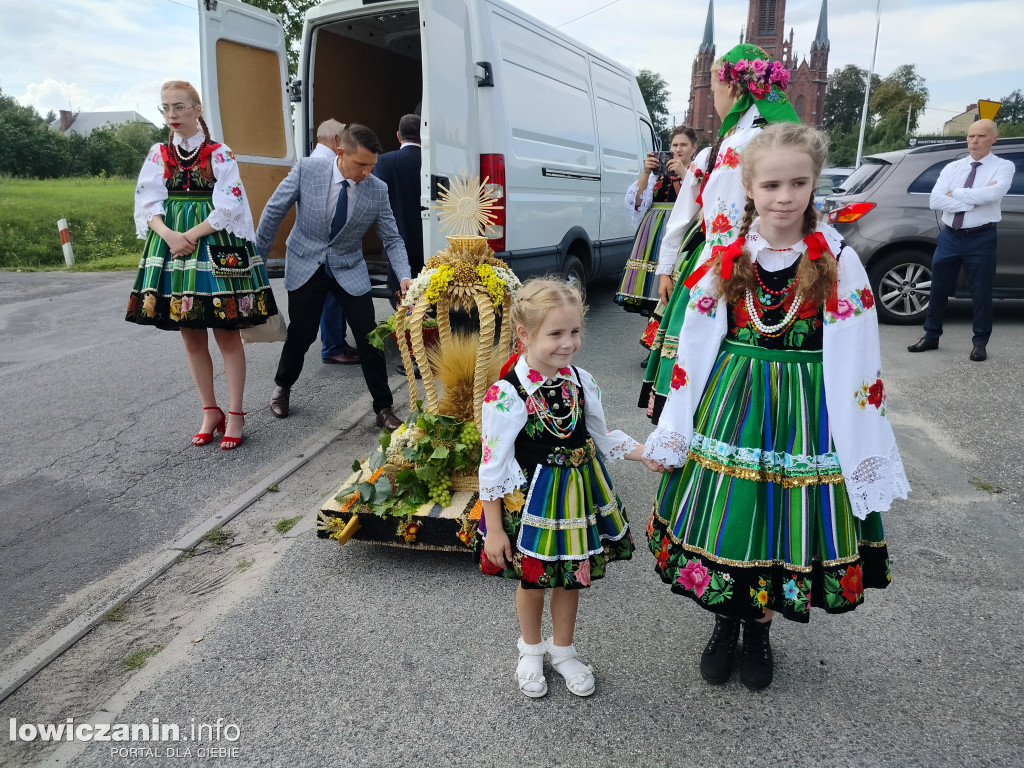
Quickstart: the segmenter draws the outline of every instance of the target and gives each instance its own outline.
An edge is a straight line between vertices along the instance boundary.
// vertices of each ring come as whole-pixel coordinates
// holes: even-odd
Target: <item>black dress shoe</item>
[[[930,339],[927,337],[922,337],[919,341],[907,347],[908,351],[914,353],[938,349],[939,343],[937,339]]]
[[[286,418],[289,414],[290,389],[278,386],[275,386],[270,403],[270,409],[273,415],[278,418]]]
[[[376,427],[386,429],[390,432],[394,432],[402,425],[402,421],[397,417],[391,408],[383,408],[376,414]]]
[[[340,354],[322,357],[322,362],[326,364],[341,364],[345,365],[358,364],[362,361],[358,352],[353,350],[343,350]]]
[[[969,359],[973,361],[982,361],[986,360],[987,356],[986,346],[975,344],[970,354]]]

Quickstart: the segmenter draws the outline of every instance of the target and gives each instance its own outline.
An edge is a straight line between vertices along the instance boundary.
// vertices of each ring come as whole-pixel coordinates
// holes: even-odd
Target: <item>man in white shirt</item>
[[[325,301],[320,323],[321,355],[323,364],[360,364],[360,359],[358,351],[346,343],[346,325],[343,311],[333,295],[328,293]],[[346,125],[332,118],[321,123],[317,130],[317,144],[310,153],[310,157],[322,157],[334,160],[341,145],[341,137]]]
[[[983,119],[974,123],[967,134],[969,156],[952,162],[943,168],[930,196],[930,208],[940,212],[943,224],[933,256],[930,297],[924,325],[924,337],[907,349],[912,353],[938,349],[944,313],[949,296],[954,292],[962,264],[973,301],[973,345],[970,360],[981,361],[987,358],[987,345],[992,329],[992,287],[995,273],[997,236],[996,224],[1001,218],[1000,203],[1010,187],[1015,169],[1011,161],[998,157],[989,151],[997,139],[997,127],[993,121]]]

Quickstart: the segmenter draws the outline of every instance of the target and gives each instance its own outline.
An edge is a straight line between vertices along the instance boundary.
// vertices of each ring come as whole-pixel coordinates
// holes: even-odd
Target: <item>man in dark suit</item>
[[[412,276],[418,275],[424,264],[424,257],[420,200],[421,178],[420,115],[408,114],[401,118],[397,135],[401,145],[399,149],[380,155],[372,173],[387,184],[390,203],[400,235],[404,241]],[[394,307],[397,303],[396,297],[399,293],[399,282],[393,269],[388,269],[388,285]]]
[[[386,185],[371,174],[382,147],[373,131],[363,125],[349,124],[342,136],[336,159],[307,157],[299,161],[267,202],[256,233],[257,246],[267,253],[283,217],[296,204],[296,221],[287,240],[285,286],[288,291],[290,321],[275,380],[270,411],[280,419],[289,416],[291,388],[301,373],[305,353],[316,338],[326,295],[332,294],[343,310],[355,337],[364,378],[372,396],[377,426],[393,431],[402,424],[392,409],[393,403],[383,353],[368,344],[367,335],[375,326],[370,280],[362,250],[362,239],[369,227],[375,225],[403,294],[410,283],[408,258],[388,200]]]

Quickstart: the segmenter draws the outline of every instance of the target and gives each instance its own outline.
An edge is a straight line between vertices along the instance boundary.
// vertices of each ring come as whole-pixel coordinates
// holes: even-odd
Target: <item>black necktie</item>
[[[975,179],[977,168],[981,165],[981,161],[975,161],[971,163],[971,170],[964,184],[964,188],[972,188]],[[956,212],[954,215],[952,225],[952,229],[957,230],[961,229],[964,221],[965,212]]]
[[[348,197],[347,192],[348,181],[344,178],[341,183],[341,187],[330,231],[330,239],[332,240],[344,226],[347,220]]]

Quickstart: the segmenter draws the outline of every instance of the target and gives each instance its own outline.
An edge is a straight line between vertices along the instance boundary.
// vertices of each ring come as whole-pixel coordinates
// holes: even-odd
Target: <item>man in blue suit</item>
[[[421,178],[420,115],[408,114],[401,117],[397,134],[400,144],[400,149],[381,154],[372,173],[388,185],[388,194],[399,232],[405,244],[411,272],[414,277],[422,270],[424,263],[423,235],[420,200]],[[399,282],[393,269],[388,269],[388,284],[393,306],[397,303],[395,298],[400,291]]]
[[[375,225],[403,294],[409,288],[410,272],[406,251],[389,204],[386,185],[371,174],[382,147],[372,129],[351,123],[343,134],[336,161],[325,158],[303,158],[284,179],[265,206],[256,234],[257,246],[267,253],[283,218],[293,205],[297,206],[295,223],[287,240],[285,286],[288,291],[290,321],[276,376],[270,411],[281,419],[290,413],[290,390],[300,375],[307,350],[316,339],[325,298],[330,293],[338,301],[353,332],[379,427],[394,431],[402,424],[394,412],[383,353],[368,344],[367,335],[375,326],[369,276],[362,251],[362,238],[371,225]]]

